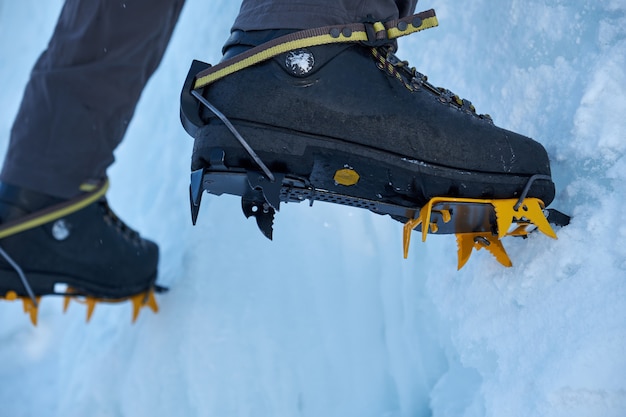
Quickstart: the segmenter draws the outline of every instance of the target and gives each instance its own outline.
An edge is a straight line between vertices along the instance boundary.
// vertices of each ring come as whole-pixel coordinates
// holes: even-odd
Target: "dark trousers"
[[[62,198],[69,198],[77,194],[83,182],[106,178],[106,170],[113,162],[113,151],[122,140],[143,88],[161,60],[185,0],[128,0],[124,2],[105,0],[66,0],[50,42],[34,66],[12,129],[9,146],[0,176],[1,181]],[[405,16],[414,12],[417,0],[322,0],[296,1],[244,0],[233,30],[298,29],[361,21],[368,15],[384,20]]]

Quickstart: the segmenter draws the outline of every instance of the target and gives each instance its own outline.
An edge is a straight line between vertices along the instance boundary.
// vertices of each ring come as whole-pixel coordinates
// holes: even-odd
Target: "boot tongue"
[[[258,46],[271,40],[298,31],[297,29],[272,29],[268,30],[260,30],[248,31],[234,30],[224,45],[222,49],[223,56],[222,61],[231,58],[252,48]]]

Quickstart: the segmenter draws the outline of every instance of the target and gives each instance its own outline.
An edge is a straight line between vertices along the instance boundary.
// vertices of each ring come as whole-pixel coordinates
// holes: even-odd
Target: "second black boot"
[[[66,201],[5,183],[0,183],[0,232],[3,236],[0,240],[0,298],[10,293],[21,297],[53,295],[67,295],[70,288],[72,295],[112,299],[125,298],[151,290],[157,277],[158,249],[156,244],[143,238],[119,219],[110,209],[105,198],[96,194],[98,190],[80,195],[74,200]]]

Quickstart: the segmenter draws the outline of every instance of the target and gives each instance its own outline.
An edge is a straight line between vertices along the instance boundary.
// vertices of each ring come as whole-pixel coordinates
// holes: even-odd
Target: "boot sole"
[[[488,198],[498,199],[519,197],[532,176],[498,174],[464,170],[433,164],[335,138],[315,136],[259,124],[232,120],[238,131],[272,172],[304,178],[315,188],[350,197],[400,205],[412,208],[420,207],[433,197]],[[261,171],[225,125],[218,123],[204,125],[198,132],[194,147],[192,170],[204,169],[209,172],[222,170],[224,166],[229,169],[242,169],[250,171]],[[551,180],[541,179],[532,183],[526,196],[550,202],[554,196],[554,185]],[[341,184],[336,178],[337,171],[348,169],[358,174],[358,181],[350,185]],[[211,161],[216,150],[224,152],[223,167]]]

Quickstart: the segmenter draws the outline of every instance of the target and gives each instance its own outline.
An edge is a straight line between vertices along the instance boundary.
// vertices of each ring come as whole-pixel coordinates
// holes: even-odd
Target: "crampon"
[[[192,173],[190,194],[192,221],[196,222],[203,192],[217,195],[230,194],[242,197],[242,209],[245,216],[255,218],[258,228],[267,238],[272,239],[274,219],[281,203],[309,201],[311,206],[315,201],[327,202],[367,209],[375,213],[388,215],[404,224],[403,233],[404,258],[408,257],[409,247],[413,230],[419,231],[424,242],[428,234],[439,235],[452,234],[456,235],[458,250],[458,270],[464,266],[474,250],[487,249],[503,267],[511,267],[512,263],[500,240],[506,236],[525,237],[537,231],[556,239],[556,234],[552,226],[566,226],[570,217],[554,209],[547,209],[541,200],[523,195],[518,198],[502,199],[485,199],[450,197],[434,197],[421,207],[413,207],[352,196],[348,194],[316,187],[307,180],[282,174],[274,174],[274,182],[259,172],[228,169],[214,161],[212,166],[218,170],[200,170]],[[361,176],[352,168],[341,168],[328,176],[336,182],[336,189],[355,186]]]
[[[68,287],[64,293],[45,294],[63,297],[63,312],[67,311],[72,300],[73,302],[86,305],[86,320],[88,323],[91,319],[97,304],[106,303],[119,303],[130,302],[132,306],[132,315],[131,319],[133,323],[137,320],[141,310],[146,307],[156,313],[160,311],[154,294],[166,291],[164,287],[155,286],[144,292],[127,297],[117,298],[113,298],[99,297],[81,294],[81,292],[71,287]],[[8,301],[22,301],[24,313],[28,315],[32,324],[36,326],[38,322],[38,309],[42,299],[42,295],[33,295],[32,297],[27,295],[19,295],[14,291],[7,291],[1,299]]]

